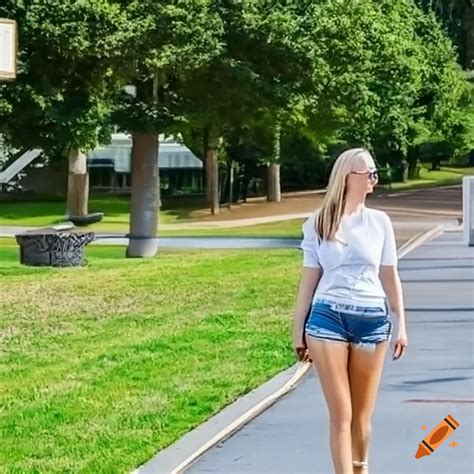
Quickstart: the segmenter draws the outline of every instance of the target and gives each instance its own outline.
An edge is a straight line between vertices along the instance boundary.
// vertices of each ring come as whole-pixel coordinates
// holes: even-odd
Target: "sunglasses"
[[[352,174],[363,175],[367,175],[368,179],[373,180],[377,180],[379,176],[377,170],[373,170],[375,171],[360,172],[354,171],[349,172]]]

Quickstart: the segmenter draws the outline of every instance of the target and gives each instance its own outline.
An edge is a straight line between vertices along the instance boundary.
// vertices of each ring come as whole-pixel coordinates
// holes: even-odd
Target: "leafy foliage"
[[[419,5],[427,12],[434,12],[443,24],[456,47],[462,65],[467,69],[474,68],[474,2],[471,0],[416,0]]]
[[[122,59],[123,51],[129,48],[133,30],[125,12],[118,3],[101,0],[63,2],[59,0],[44,2],[36,0],[21,2],[7,0],[0,8],[0,16],[6,15],[17,20],[20,32],[20,73],[16,81],[3,88],[2,97],[10,106],[2,109],[3,128],[12,143],[20,147],[39,146],[54,153],[72,147],[86,149],[92,148],[109,136],[110,116],[114,96],[121,83],[121,76],[115,72]]]
[[[449,142],[456,153],[466,149],[467,130],[466,109],[472,101],[452,44],[434,13],[428,8],[421,10],[413,0],[348,1],[340,0],[263,0],[258,2],[230,0],[137,1],[129,0],[50,1],[30,0],[22,2],[5,0],[0,7],[0,15],[15,18],[20,26],[20,73],[16,82],[0,86],[0,129],[15,146],[39,146],[57,153],[71,146],[87,150],[108,139],[113,123],[125,130],[179,135],[197,154],[202,156],[205,135],[216,143],[227,140],[234,158],[239,148],[257,165],[275,155],[275,126],[280,121],[287,136],[306,137],[308,146],[321,150],[313,156],[328,155],[328,143],[338,146],[365,145],[384,160],[400,161],[417,145],[427,140]],[[135,98],[123,93],[124,84],[134,84],[138,90]]]

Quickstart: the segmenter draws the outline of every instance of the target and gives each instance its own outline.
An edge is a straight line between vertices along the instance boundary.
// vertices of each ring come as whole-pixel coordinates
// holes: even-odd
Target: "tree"
[[[132,160],[132,186],[130,232],[130,241],[127,251],[127,257],[145,257],[155,255],[158,245],[156,240],[159,203],[158,135],[176,129],[176,124],[182,120],[178,106],[178,98],[175,85],[197,68],[202,67],[219,53],[221,48],[220,40],[222,29],[220,18],[213,10],[211,1],[205,0],[160,1],[146,0],[140,2],[124,1],[128,17],[134,24],[134,50],[123,58],[124,64],[133,64],[134,68],[127,80],[136,87],[136,96],[123,96],[114,114],[114,118],[122,128],[131,132],[133,137]]]
[[[464,153],[467,144],[462,143],[466,125],[465,115],[467,108],[472,101],[469,92],[468,84],[459,64],[451,41],[444,33],[433,15],[428,14],[418,17],[417,31],[422,41],[425,61],[424,77],[422,83],[422,91],[417,102],[425,109],[421,122],[429,132],[431,141],[445,142],[451,150],[451,154]]]
[[[435,12],[446,28],[458,50],[461,63],[465,69],[474,69],[474,2],[471,0],[417,0],[418,4],[428,12]]]
[[[212,4],[223,20],[224,29],[222,53],[214,60],[197,70],[180,83],[179,95],[183,100],[183,114],[186,118],[188,131],[183,132],[184,138],[199,134],[204,144],[207,193],[212,215],[219,213],[218,160],[217,151],[227,129],[237,130],[256,127],[262,128],[262,122],[269,125],[273,130],[278,129],[279,114],[286,110],[290,110],[296,94],[311,90],[311,49],[304,46],[298,2],[263,1],[259,2],[233,2],[217,0]],[[273,189],[278,189],[270,198],[279,199],[278,163],[272,163],[272,148],[267,157],[271,171],[269,175],[275,180]]]
[[[318,42],[318,51],[320,59],[319,76],[323,88],[315,94],[312,103],[311,127],[323,138],[336,133],[340,139],[350,145],[362,145],[368,147],[383,135],[383,143],[391,141],[396,148],[404,147],[404,129],[413,112],[412,106],[416,92],[418,68],[417,55],[409,25],[405,25],[397,7],[383,2],[376,4],[370,0],[348,3],[335,0],[328,0],[313,7],[312,11],[314,40]],[[386,131],[393,136],[388,137]]]
[[[322,187],[327,184],[328,174],[328,167],[332,150],[330,141],[324,142],[320,141],[316,141],[315,137],[296,127],[285,127],[281,140],[282,144],[281,150],[282,174],[282,185],[289,189],[298,188],[312,189],[316,186]]]
[[[448,40],[432,17],[423,13],[411,2],[407,0],[396,2],[385,0],[375,3],[369,0],[348,3],[337,0],[327,0],[312,6],[311,12],[312,28],[319,58],[318,76],[324,87],[316,92],[309,103],[310,113],[309,126],[318,137],[338,136],[341,142],[351,145],[362,145],[375,151],[379,160],[393,160],[398,163],[407,156],[408,150],[415,140],[420,124],[439,123],[439,117],[443,117],[445,130],[454,128],[453,118],[460,108],[460,92],[464,83]],[[449,103],[451,107],[441,106],[443,102]]]
[[[60,0],[19,2],[8,0],[0,8],[0,16],[6,15],[17,20],[20,32],[20,72],[16,81],[3,88],[3,97],[10,107],[4,116],[4,130],[10,142],[17,148],[40,147],[50,156],[67,156],[69,161],[68,194],[68,216],[85,216],[88,212],[88,178],[86,152],[101,142],[107,142],[110,136],[110,116],[116,92],[120,87],[122,77],[116,72],[116,67],[126,49],[130,47],[132,27],[120,6],[114,2],[106,0],[93,0],[86,2],[77,0],[65,3]]]

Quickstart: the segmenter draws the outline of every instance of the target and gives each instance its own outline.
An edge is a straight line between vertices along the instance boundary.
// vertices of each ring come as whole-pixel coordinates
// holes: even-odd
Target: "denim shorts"
[[[392,332],[392,322],[386,306],[382,307],[369,307],[337,303],[323,299],[317,299],[313,305],[305,326],[305,334],[320,340],[343,342],[369,349],[375,349],[375,344],[390,340]]]

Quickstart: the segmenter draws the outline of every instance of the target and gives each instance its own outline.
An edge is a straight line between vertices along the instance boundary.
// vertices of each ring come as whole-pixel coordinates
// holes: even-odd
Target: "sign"
[[[0,80],[11,80],[16,78],[17,66],[17,25],[14,20],[2,19],[0,17]]]

